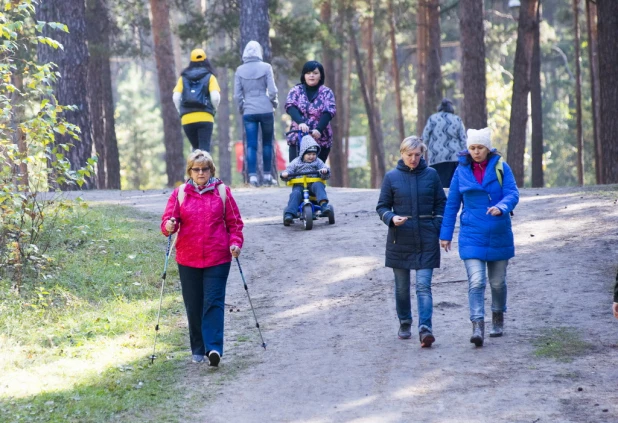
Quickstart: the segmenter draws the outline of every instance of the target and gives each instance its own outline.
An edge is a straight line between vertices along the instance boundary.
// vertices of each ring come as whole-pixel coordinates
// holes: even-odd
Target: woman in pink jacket
[[[176,260],[178,264],[183,297],[187,313],[193,362],[203,362],[207,355],[210,366],[217,366],[223,353],[224,307],[226,284],[231,265],[232,257],[238,257],[243,244],[243,223],[236,203],[229,188],[214,176],[216,169],[210,153],[197,149],[188,156],[186,170],[189,177],[188,182],[175,189],[169,199],[162,217],[161,229],[165,237],[177,232],[176,249]]]

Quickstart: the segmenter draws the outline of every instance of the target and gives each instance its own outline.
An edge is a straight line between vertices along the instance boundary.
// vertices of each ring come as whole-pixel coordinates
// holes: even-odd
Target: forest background
[[[614,104],[602,106],[602,78],[616,78],[616,72],[598,74],[599,59],[603,69],[603,37],[597,36],[597,7],[615,7],[592,1],[486,0],[368,0],[364,1],[206,0],[44,0],[39,2],[3,0],[3,4],[33,4],[37,21],[65,23],[67,32],[49,25],[42,29],[43,35],[59,42],[65,48],[51,48],[46,42],[19,52],[41,63],[55,62],[60,78],[54,89],[60,105],[76,105],[77,110],[65,113],[67,120],[81,129],[79,147],[70,160],[72,169],[80,169],[92,155],[97,157],[96,172],[83,188],[149,189],[176,185],[182,176],[183,163],[189,148],[171,100],[171,91],[182,69],[188,65],[189,51],[202,46],[216,69],[223,96],[216,120],[212,152],[218,164],[219,175],[226,183],[243,184],[243,175],[236,171],[234,143],[243,140],[242,120],[232,101],[234,69],[241,64],[241,52],[247,40],[257,38],[265,47],[265,59],[273,65],[281,103],[276,113],[276,140],[282,140],[290,119],[283,108],[288,90],[298,82],[303,62],[314,58],[325,65],[327,82],[337,96],[338,114],[333,123],[336,141],[330,159],[334,186],[379,187],[383,174],[397,163],[399,143],[404,136],[421,134],[427,117],[434,112],[442,97],[449,97],[468,128],[492,127],[494,143],[514,169],[519,186],[560,186],[616,182],[611,171],[603,172],[602,110],[606,116],[616,116]],[[350,136],[366,136],[369,161],[365,167],[347,168]],[[19,72],[13,72],[11,84],[19,88]],[[615,31],[615,22],[603,28]]]

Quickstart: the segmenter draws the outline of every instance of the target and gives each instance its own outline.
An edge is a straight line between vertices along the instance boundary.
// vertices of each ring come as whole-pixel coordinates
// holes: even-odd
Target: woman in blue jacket
[[[466,266],[469,286],[468,290],[470,313],[473,331],[470,341],[478,347],[482,346],[484,341],[484,293],[487,280],[489,280],[492,296],[492,327],[490,337],[502,337],[507,295],[506,274],[508,260],[515,255],[510,213],[519,202],[519,194],[514,177],[510,168],[491,145],[491,133],[489,127],[480,130],[468,129],[467,134],[467,150],[460,153],[459,164],[452,179],[440,234],[440,245],[446,252],[450,250],[457,214],[463,202],[463,208],[460,218],[459,253]]]
[[[421,347],[430,347],[435,340],[432,330],[432,303],[431,282],[434,268],[440,268],[440,248],[438,236],[446,199],[440,179],[435,169],[428,167],[423,157],[427,149],[424,143],[418,137],[412,136],[403,140],[400,147],[401,158],[396,168],[385,175],[376,209],[382,221],[389,227],[386,245],[386,267],[394,268],[396,309],[400,321],[399,338],[410,339],[412,320],[410,290],[410,270],[415,269],[416,291],[419,317],[418,328]]]

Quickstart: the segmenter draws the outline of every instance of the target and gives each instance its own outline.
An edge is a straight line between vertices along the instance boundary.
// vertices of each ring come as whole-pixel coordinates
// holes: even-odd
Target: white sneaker
[[[258,185],[258,180],[256,175],[251,175],[249,178],[249,184],[252,186],[257,187]]]

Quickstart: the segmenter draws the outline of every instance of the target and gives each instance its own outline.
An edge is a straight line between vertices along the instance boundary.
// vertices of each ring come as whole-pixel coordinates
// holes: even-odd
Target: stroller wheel
[[[305,204],[302,210],[303,212],[303,223],[306,230],[311,230],[313,226],[313,214],[312,205],[310,204]]]

